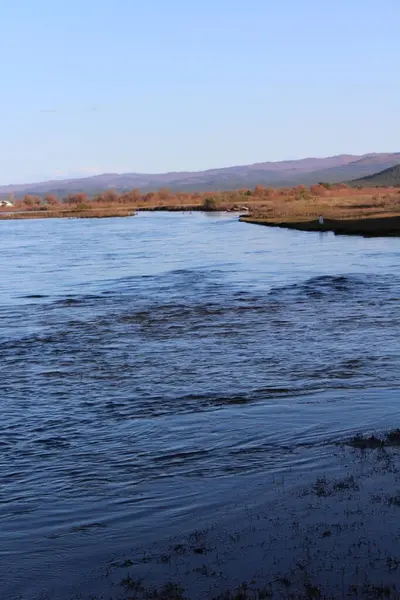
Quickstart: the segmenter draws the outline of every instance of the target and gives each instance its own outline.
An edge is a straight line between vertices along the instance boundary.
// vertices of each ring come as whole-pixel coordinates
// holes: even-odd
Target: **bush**
[[[74,210],[78,211],[77,212],[91,209],[92,207],[89,203],[85,202],[80,202],[75,206]]]
[[[218,210],[218,202],[215,198],[211,197],[209,197],[205,199],[203,205],[204,210],[210,211],[214,210]]]

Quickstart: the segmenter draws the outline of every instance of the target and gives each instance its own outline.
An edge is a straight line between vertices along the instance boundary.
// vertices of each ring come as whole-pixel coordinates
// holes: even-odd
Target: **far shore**
[[[64,210],[44,211],[40,210],[34,211],[14,211],[0,212],[0,220],[18,220],[56,218],[99,218],[122,217],[127,217],[135,215],[135,209],[111,209],[107,210],[103,209],[99,210],[93,209],[87,209],[83,210]]]
[[[400,189],[395,187],[375,188],[354,188],[344,184],[322,183],[308,187],[302,186],[274,189],[258,185],[253,189],[238,189],[229,191],[175,192],[165,189],[145,194],[136,189],[120,193],[109,190],[90,198],[85,193],[75,193],[61,199],[53,195],[47,195],[43,198],[27,195],[0,208],[0,220],[55,218],[96,218],[129,217],[143,211],[191,212],[194,211],[239,213],[241,222],[313,232],[333,232],[339,235],[353,235],[373,237],[383,236],[392,237],[400,236]],[[323,216],[323,223],[318,219]]]
[[[215,210],[206,208],[202,205],[191,205],[181,206],[162,205],[160,206],[144,207],[118,208],[106,210],[106,209],[65,210],[44,211],[42,210],[18,211],[0,211],[0,220],[16,220],[33,219],[56,218],[100,218],[123,217],[129,217],[141,212],[159,212],[163,211],[170,212],[224,212],[228,213],[232,212],[243,213],[239,208],[227,208]]]

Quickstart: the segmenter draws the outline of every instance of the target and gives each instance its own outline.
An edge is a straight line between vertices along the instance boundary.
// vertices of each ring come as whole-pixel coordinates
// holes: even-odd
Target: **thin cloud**
[[[51,114],[63,112],[65,113],[68,112],[75,112],[74,108],[73,110],[60,111],[59,109],[53,108],[43,108],[39,111],[40,113]],[[82,107],[77,109],[76,111],[79,112],[95,112],[99,110],[98,106],[93,105],[93,106]]]

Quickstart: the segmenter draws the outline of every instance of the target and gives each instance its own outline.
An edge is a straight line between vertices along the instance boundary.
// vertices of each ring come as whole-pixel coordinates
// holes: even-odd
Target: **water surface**
[[[330,444],[357,431],[380,429],[399,423],[400,345],[399,340],[400,240],[335,237],[330,234],[313,234],[241,224],[235,215],[147,213],[132,218],[95,220],[43,220],[0,222],[1,274],[0,311],[0,536],[0,596],[8,599],[71,598],[93,574],[93,570],[137,544],[149,544],[160,538],[191,530],[218,517],[228,520],[248,507],[262,503],[272,489],[275,476],[306,477],[333,464]]]

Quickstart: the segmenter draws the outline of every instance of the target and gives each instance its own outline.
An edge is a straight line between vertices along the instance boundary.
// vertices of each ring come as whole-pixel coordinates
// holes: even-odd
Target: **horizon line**
[[[361,154],[343,153],[325,156],[307,156],[300,158],[291,158],[273,161],[259,161],[251,163],[241,164],[232,164],[220,167],[213,167],[205,169],[183,170],[174,170],[158,172],[145,172],[122,170],[124,171],[102,171],[98,173],[78,176],[68,176],[55,178],[39,179],[35,181],[30,181],[22,183],[14,183],[0,184],[0,190],[6,188],[35,185],[51,183],[60,183],[68,181],[76,181],[104,176],[119,175],[156,176],[161,176],[177,174],[198,173],[203,173],[234,168],[250,167],[258,165],[272,164],[293,163],[309,160],[325,160],[342,157],[362,158],[366,157],[383,155],[395,155],[400,154],[400,150],[393,152],[369,152]]]

